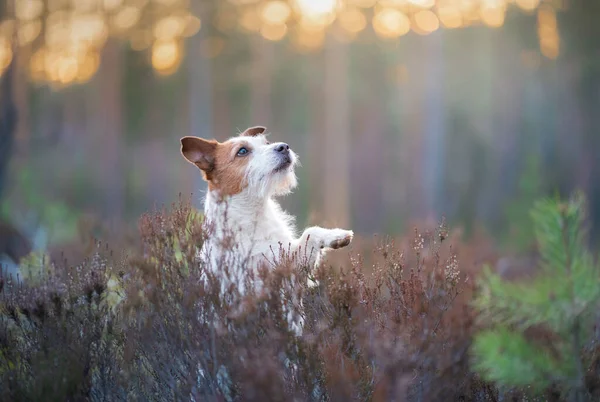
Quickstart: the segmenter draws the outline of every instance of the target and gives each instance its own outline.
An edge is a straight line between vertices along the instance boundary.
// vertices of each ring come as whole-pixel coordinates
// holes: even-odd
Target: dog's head
[[[196,137],[182,137],[181,142],[181,152],[185,159],[194,164],[203,172],[203,176],[209,185],[209,191],[217,191],[222,196],[228,196],[237,194],[247,190],[251,194],[261,197],[267,197],[289,193],[296,186],[297,182],[294,170],[298,160],[297,156],[287,144],[281,142],[275,143],[270,143],[264,134],[266,127],[250,127],[238,136],[221,143],[214,140],[207,140]]]

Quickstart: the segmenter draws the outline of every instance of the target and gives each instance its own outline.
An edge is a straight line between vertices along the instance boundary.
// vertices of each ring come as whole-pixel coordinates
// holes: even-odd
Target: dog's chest
[[[284,212],[274,199],[258,205],[241,198],[233,197],[223,211],[222,206],[212,203],[207,204],[206,214],[208,219],[216,224],[213,240],[215,248],[224,253],[218,245],[224,239],[233,236],[235,246],[227,251],[239,254],[241,258],[250,257],[265,257],[270,260],[278,256],[282,246],[286,251],[295,238],[295,231],[292,218]]]
[[[277,256],[282,246],[286,251],[294,239],[295,235],[292,220],[275,202],[269,202],[265,207],[255,211],[252,215],[253,219],[243,226],[246,228],[239,233],[241,242],[247,243],[248,247],[252,247],[251,255],[257,255],[266,254],[271,257],[274,252]]]

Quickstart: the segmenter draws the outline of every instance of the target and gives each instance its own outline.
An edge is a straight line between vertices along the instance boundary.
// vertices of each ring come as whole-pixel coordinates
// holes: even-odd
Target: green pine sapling
[[[488,328],[475,336],[473,347],[474,367],[485,379],[497,383],[500,387],[530,389],[538,392],[553,386],[559,389],[564,398],[570,401],[587,401],[590,397],[585,386],[586,358],[585,349],[593,335],[593,329],[600,300],[600,282],[599,271],[592,255],[586,247],[586,233],[584,229],[585,201],[582,195],[578,194],[567,203],[548,199],[537,202],[531,212],[540,258],[539,274],[532,281],[508,282],[487,268],[480,282],[480,292],[474,301],[479,316]],[[540,337],[531,336],[533,332],[545,334],[543,343]]]

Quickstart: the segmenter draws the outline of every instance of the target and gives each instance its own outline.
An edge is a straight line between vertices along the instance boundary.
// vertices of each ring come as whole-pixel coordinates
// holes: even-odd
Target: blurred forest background
[[[582,189],[589,198],[594,243],[598,244],[600,221],[600,4],[595,0],[37,0],[4,0],[0,5],[0,204],[3,220],[41,248],[68,243],[79,236],[83,221],[92,232],[134,225],[142,212],[192,194],[199,209],[205,186],[198,172],[179,155],[179,137],[192,135],[223,140],[252,125],[266,125],[275,139],[288,142],[301,158],[299,189],[282,202],[302,223],[349,226],[358,234],[400,233],[417,221],[438,220],[444,215],[450,225],[463,227],[467,236],[480,228],[493,235],[505,247],[525,248],[532,238],[527,212],[539,196]]]

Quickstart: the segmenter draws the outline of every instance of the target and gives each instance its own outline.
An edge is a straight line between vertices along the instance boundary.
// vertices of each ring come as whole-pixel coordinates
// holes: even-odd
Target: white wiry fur
[[[245,174],[247,184],[240,193],[223,198],[217,190],[208,191],[205,200],[205,222],[210,226],[212,235],[205,243],[201,252],[204,259],[209,262],[210,269],[217,274],[221,270],[223,261],[237,261],[234,267],[229,266],[229,279],[234,281],[241,294],[245,293],[243,279],[249,270],[254,270],[260,266],[276,264],[282,249],[288,257],[292,254],[298,263],[311,268],[318,264],[327,249],[343,247],[349,244],[353,237],[353,231],[338,229],[327,229],[319,227],[309,227],[298,236],[295,229],[293,217],[285,213],[273,197],[288,194],[298,184],[294,170],[299,161],[297,155],[290,150],[291,164],[283,169],[277,169],[281,164],[281,158],[275,150],[281,143],[269,144],[263,134],[252,137],[235,137],[229,141],[244,142],[252,147]],[[261,284],[256,280],[255,285],[259,289]]]

